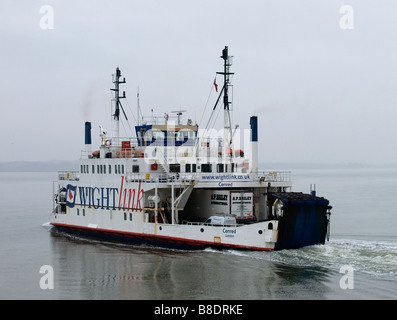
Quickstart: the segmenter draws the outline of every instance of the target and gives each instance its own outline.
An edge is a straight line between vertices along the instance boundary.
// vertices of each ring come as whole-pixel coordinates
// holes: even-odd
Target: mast
[[[138,86],[137,95],[137,123],[138,127],[140,125],[139,116],[139,88]]]
[[[124,77],[122,81],[120,81],[121,73],[120,69],[117,66],[116,70],[116,74],[113,77],[113,82],[115,86],[115,88],[110,90],[115,92],[115,96],[113,100],[115,104],[115,111],[113,115],[113,142],[115,146],[119,146],[119,128],[120,110],[120,106],[123,111],[124,115],[125,115],[124,111],[120,102],[120,99],[125,98],[126,98],[125,91],[123,91],[123,96],[120,96],[119,88],[119,84],[126,83],[125,79]]]
[[[224,95],[223,99],[224,105],[224,140],[223,153],[223,157],[225,157],[229,151],[232,141],[231,142],[232,136],[231,120],[230,113],[230,109],[229,105],[230,105],[229,99],[228,90],[230,83],[230,75],[235,74],[230,72],[229,71],[232,64],[232,56],[228,56],[228,46],[224,46],[226,47],[222,50],[222,54],[221,58],[224,60],[224,72],[218,72],[216,73],[224,75],[224,84],[223,89]]]

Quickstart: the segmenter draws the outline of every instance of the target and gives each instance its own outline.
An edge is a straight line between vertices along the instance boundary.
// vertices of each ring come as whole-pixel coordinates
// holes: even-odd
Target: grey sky
[[[110,130],[110,106],[112,75],[118,65],[127,81],[123,88],[127,93],[126,109],[133,126],[136,107],[136,92],[139,85],[142,111],[148,116],[152,107],[158,116],[170,110],[184,109],[189,111],[189,118],[200,121],[216,72],[222,70],[221,52],[225,45],[229,46],[229,53],[234,56],[232,70],[235,74],[233,78],[234,120],[242,128],[248,128],[250,115],[258,115],[260,128],[260,162],[306,162],[345,163],[349,162],[380,163],[397,162],[396,142],[397,136],[397,91],[397,1],[338,1],[334,0],[236,1],[227,0],[197,1],[168,0],[122,1],[2,0],[0,4],[0,32],[1,108],[0,127],[2,139],[0,161],[39,160],[73,160],[79,158],[84,142],[84,121],[92,121],[93,143],[99,143],[99,124]],[[340,6],[350,4],[354,11],[354,30],[340,29]],[[54,30],[40,29],[40,9],[45,4],[54,8]],[[216,99],[214,92],[210,99],[205,122]]]

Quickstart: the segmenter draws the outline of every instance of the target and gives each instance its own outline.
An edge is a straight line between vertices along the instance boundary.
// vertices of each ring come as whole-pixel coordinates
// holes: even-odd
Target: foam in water
[[[297,249],[284,250],[272,252],[247,252],[228,250],[227,253],[240,256],[244,256],[262,260],[271,261],[299,267],[320,267],[330,269],[339,272],[341,266],[347,265],[352,266],[355,271],[361,272],[377,276],[388,276],[397,277],[397,241],[372,241],[349,239],[334,239],[324,245],[318,245]]]

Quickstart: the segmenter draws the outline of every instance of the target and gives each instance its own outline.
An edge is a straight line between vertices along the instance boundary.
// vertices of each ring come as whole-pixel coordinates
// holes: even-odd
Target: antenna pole
[[[224,72],[218,72],[216,73],[224,75],[224,84],[223,88],[224,96],[224,140],[223,157],[226,157],[227,153],[229,152],[230,146],[232,143],[232,133],[230,113],[230,109],[229,105],[230,105],[228,93],[228,89],[230,82],[229,76],[235,73],[229,72],[230,68],[232,64],[231,59],[232,57],[228,55],[228,47],[226,46],[222,51],[222,55],[221,57],[224,61]]]
[[[115,112],[113,115],[113,133],[114,145],[117,146],[119,145],[119,126],[120,110],[121,102],[120,104],[120,99],[125,98],[125,92],[123,92],[123,96],[120,96],[119,89],[119,84],[126,83],[125,79],[124,77],[122,81],[120,81],[121,73],[120,69],[117,66],[116,70],[116,73],[113,78],[113,82],[115,86],[115,88],[110,90],[115,91],[115,96],[113,100],[114,102],[115,100]]]
[[[137,124],[139,127],[140,123],[140,111],[139,96],[139,87],[138,85],[137,94]]]

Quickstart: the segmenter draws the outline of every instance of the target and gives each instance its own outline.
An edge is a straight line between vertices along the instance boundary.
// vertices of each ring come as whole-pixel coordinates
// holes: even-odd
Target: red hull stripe
[[[51,223],[53,226],[72,230],[88,232],[121,237],[141,239],[145,240],[160,241],[171,243],[183,244],[201,247],[205,247],[214,246],[219,247],[241,249],[250,250],[273,251],[274,249],[251,246],[237,245],[221,243],[217,243],[208,241],[198,240],[166,236],[149,234],[128,232],[108,229],[96,228],[91,228],[82,226],[65,224],[59,223]]]

